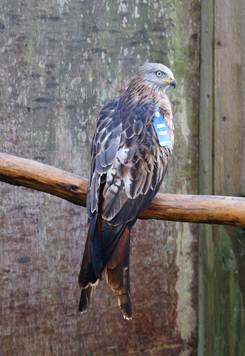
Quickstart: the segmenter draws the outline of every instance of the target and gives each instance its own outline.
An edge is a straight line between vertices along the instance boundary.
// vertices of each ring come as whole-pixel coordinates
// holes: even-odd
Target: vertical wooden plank
[[[245,138],[245,86],[241,84],[240,91],[241,89],[242,99],[241,101],[242,105],[242,112],[241,129],[242,144],[241,151],[241,169],[240,190],[240,194],[245,197]],[[242,56],[241,79],[241,83],[245,83],[245,64],[244,66],[245,60],[245,35],[241,35],[241,46]],[[240,15],[243,20],[245,17],[245,1],[241,1],[241,4]],[[241,32],[242,30],[244,34],[244,23]]]
[[[221,194],[234,195],[239,194],[240,173],[241,165],[241,129],[242,119],[241,121],[242,109],[241,101],[242,99],[241,92],[243,84],[241,80],[242,72],[241,31],[242,31],[241,6],[241,1],[221,0],[216,0],[215,5],[215,24],[214,45],[215,94],[214,147],[214,194]]]
[[[214,137],[213,128],[214,116],[213,118],[214,102],[214,92],[213,87],[214,75],[213,71],[214,65],[213,41],[214,31],[214,0],[208,0],[206,1],[202,1],[201,14],[201,65],[200,70],[201,74],[200,91],[200,105],[199,128],[199,186],[202,194],[213,194],[213,143]]]
[[[213,48],[214,26],[214,0],[201,1],[201,51],[200,55],[201,59],[200,74],[200,103],[199,126],[199,190],[200,194],[213,194],[214,190],[213,177],[213,156],[214,124],[214,56]],[[207,291],[209,269],[212,268],[214,261],[214,256],[212,252],[212,242],[213,226],[199,225],[199,241],[198,245],[199,253],[199,299],[198,322],[198,352],[200,356],[205,356],[206,344],[210,343],[207,326],[207,309],[211,316],[214,311],[212,303],[209,303]]]
[[[214,161],[214,194],[240,195],[240,182],[242,162],[242,123],[244,119],[242,115],[242,95],[245,85],[242,81],[242,67],[245,63],[242,63],[242,46],[245,27],[242,15],[243,1],[215,0],[215,23],[214,48],[215,92]],[[245,355],[245,343],[243,335],[245,328],[244,296],[245,292],[243,280],[244,274],[243,251],[245,247],[245,242],[238,229],[227,229],[216,227],[214,233],[216,256],[215,266],[216,274],[214,281],[219,290],[214,290],[214,300],[217,307],[214,325],[215,345],[215,352],[225,355]]]
[[[244,90],[244,83],[242,79],[242,68],[244,64],[242,54],[242,45],[244,41],[244,23],[242,15],[244,8],[243,1],[215,0],[213,4],[213,35],[209,40],[213,43],[212,55],[213,61],[212,66],[206,69],[213,73],[209,84],[213,86],[213,113],[212,118],[213,122],[212,139],[209,138],[210,145],[205,148],[212,155],[213,169],[209,172],[212,178],[206,177],[204,182],[200,181],[200,191],[204,193],[208,185],[215,194],[238,195],[241,191],[240,184],[243,178],[241,168],[244,163],[242,152],[242,130],[244,126],[242,112],[242,97]],[[237,229],[217,227],[208,229],[201,227],[202,237],[200,242],[199,287],[200,292],[199,325],[199,355],[204,356],[214,355],[231,356],[241,356],[245,354],[245,344],[243,336],[245,325],[244,303],[245,287],[243,279],[244,273],[244,254],[245,244],[242,232]],[[210,51],[205,45],[202,49],[202,61],[210,65]],[[201,100],[204,104],[201,108],[201,117],[209,110],[209,106],[204,100],[205,96],[202,91]],[[200,125],[200,135],[205,137],[210,134],[207,130],[202,131],[204,125]],[[206,81],[205,75],[202,71],[201,76],[201,83]],[[202,18],[206,19],[209,14],[202,11]],[[200,161],[200,173],[205,164]],[[206,22],[202,20],[202,27]]]

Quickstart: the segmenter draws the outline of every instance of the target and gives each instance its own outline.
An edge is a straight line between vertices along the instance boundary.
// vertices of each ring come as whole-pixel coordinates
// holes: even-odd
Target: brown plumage
[[[87,207],[89,218],[89,228],[79,279],[81,290],[81,297],[78,311],[84,312],[87,308],[93,288],[104,272],[107,282],[116,296],[124,317],[130,319],[132,315],[130,292],[129,267],[130,243],[130,231],[140,213],[147,207],[158,190],[166,170],[168,161],[172,152],[173,138],[173,128],[171,106],[165,92],[168,87],[176,84],[171,70],[159,63],[148,63],[140,69],[139,74],[131,82],[122,96],[108,102],[102,109],[99,115],[92,144],[92,157],[90,186],[87,197]],[[168,128],[168,138],[171,143],[166,146],[160,144],[160,135],[154,127],[153,123],[157,110],[166,120]]]

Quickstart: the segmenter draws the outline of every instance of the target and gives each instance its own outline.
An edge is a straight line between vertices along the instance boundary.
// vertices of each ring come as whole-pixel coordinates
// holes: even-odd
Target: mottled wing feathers
[[[98,194],[101,181],[104,176],[105,182],[105,186],[103,192],[103,200],[102,215],[103,219],[114,225],[135,221],[137,216],[148,204],[158,189],[160,183],[166,168],[167,162],[161,152],[162,148],[157,143],[157,137],[151,123],[151,119],[155,111],[156,105],[152,100],[136,101],[126,98],[121,98],[111,102],[104,107],[98,119],[96,131],[93,141],[91,187],[88,196],[89,202],[88,207],[90,215],[94,213],[98,207]]]
[[[119,99],[114,99],[106,104],[101,111],[97,121],[97,124],[92,143],[92,160],[91,165],[90,188],[87,197],[87,209],[89,218],[98,210],[99,192],[102,175],[107,173],[111,166],[119,147],[122,128],[120,117],[117,113],[118,111],[118,107]]]
[[[147,206],[159,187],[166,165],[162,158],[161,149],[157,143],[156,135],[151,123],[151,119],[155,110],[155,105],[153,101],[147,101],[132,103],[125,103],[126,110],[122,110],[121,114],[122,124],[122,130],[119,148],[114,160],[107,174],[107,178],[103,194],[104,198],[104,203],[102,213],[103,218],[114,225],[129,222],[134,222],[140,212]]]

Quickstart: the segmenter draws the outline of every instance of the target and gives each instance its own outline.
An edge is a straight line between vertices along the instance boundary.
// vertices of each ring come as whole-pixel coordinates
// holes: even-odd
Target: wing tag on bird
[[[169,126],[167,121],[165,117],[161,113],[159,109],[158,107],[154,114],[153,119],[153,125],[158,138],[158,140],[161,146],[168,147],[172,148],[172,141]]]

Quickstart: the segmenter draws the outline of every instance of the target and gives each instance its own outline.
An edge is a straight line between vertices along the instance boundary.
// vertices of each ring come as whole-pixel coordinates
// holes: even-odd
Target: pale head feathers
[[[160,63],[145,63],[144,65],[140,67],[139,72],[139,76],[144,80],[145,84],[147,84],[152,88],[159,91],[165,91],[170,86],[176,87],[176,81],[172,72],[168,67]]]

